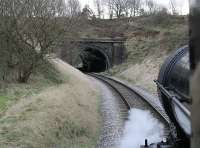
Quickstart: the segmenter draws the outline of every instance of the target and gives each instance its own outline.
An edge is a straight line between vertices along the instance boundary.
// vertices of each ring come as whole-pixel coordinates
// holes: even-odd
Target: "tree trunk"
[[[27,82],[29,79],[32,72],[20,72],[18,79],[18,82],[21,83],[27,83]]]
[[[19,83],[27,83],[27,82],[29,79],[33,71],[34,67],[34,66],[32,63],[28,68],[24,68],[24,67],[19,68],[18,77],[18,79],[17,79]]]

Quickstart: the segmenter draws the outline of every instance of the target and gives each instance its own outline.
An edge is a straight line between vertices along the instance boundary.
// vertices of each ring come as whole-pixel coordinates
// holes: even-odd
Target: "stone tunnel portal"
[[[109,60],[106,54],[103,52],[97,49],[91,48],[87,48],[81,52],[80,57],[80,58],[82,62],[82,67],[80,68],[79,69],[84,72],[102,72],[108,69],[109,67]]]

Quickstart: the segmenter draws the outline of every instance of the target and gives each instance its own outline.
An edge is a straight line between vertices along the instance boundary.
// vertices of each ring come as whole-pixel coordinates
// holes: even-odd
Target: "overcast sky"
[[[189,12],[189,0],[174,0],[176,4],[178,11],[182,13],[180,14],[188,14]],[[80,0],[82,7],[84,7],[87,3],[93,10],[95,9],[94,4],[94,0]],[[156,2],[163,5],[167,7],[169,7],[169,0],[155,0]]]

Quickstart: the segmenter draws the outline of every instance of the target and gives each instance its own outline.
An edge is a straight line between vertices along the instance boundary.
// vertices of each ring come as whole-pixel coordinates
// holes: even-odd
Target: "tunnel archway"
[[[81,52],[80,57],[80,58],[82,62],[82,67],[80,68],[79,69],[84,72],[102,72],[108,69],[110,66],[109,58],[108,57],[104,52],[97,48],[89,47],[87,48],[86,48]]]

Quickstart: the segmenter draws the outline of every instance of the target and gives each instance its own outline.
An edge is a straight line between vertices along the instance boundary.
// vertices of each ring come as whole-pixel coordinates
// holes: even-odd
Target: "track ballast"
[[[145,91],[138,88],[135,89],[129,86],[122,82],[107,76],[93,73],[91,73],[87,75],[89,75],[99,80],[108,86],[112,88],[112,90],[116,92],[118,94],[122,101],[122,107],[124,111],[124,118],[127,119],[127,113],[131,108],[135,108],[145,110],[149,110],[155,118],[159,120],[164,125],[165,129],[165,133],[164,137],[169,139],[169,135],[173,137],[170,138],[176,138],[176,134],[175,130],[176,130],[173,125],[170,121],[169,118],[165,112],[163,108],[153,101],[151,97],[146,94],[142,93]]]

